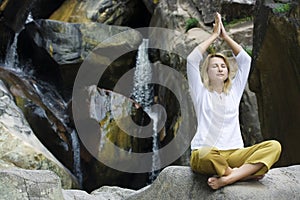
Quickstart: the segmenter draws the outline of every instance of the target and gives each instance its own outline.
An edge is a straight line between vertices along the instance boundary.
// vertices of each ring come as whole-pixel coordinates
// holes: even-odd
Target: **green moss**
[[[101,130],[106,132],[106,136],[112,143],[116,145],[120,148],[125,150],[129,150],[131,146],[130,140],[130,136],[120,129],[116,121],[112,120],[106,120],[105,122],[103,121],[100,122],[100,125],[104,128]]]
[[[185,32],[186,32],[192,28],[198,27],[199,23],[199,21],[198,20],[194,18],[189,18],[191,19],[186,20],[185,27]]]
[[[253,19],[253,17],[251,16],[242,18],[236,19],[234,19],[230,21],[223,21],[224,26],[226,27],[230,27],[235,25],[241,23],[249,21],[252,21]]]
[[[291,5],[288,3],[279,3],[275,5],[277,6],[272,9],[274,13],[282,13],[289,12],[291,8]]]
[[[22,111],[24,111],[26,106],[26,102],[27,103],[24,98],[23,98],[19,96],[15,96],[15,101],[17,106],[21,108]]]
[[[207,53],[210,54],[215,54],[217,52],[216,49],[213,44],[209,46],[207,50]]]
[[[252,47],[246,46],[244,47],[243,47],[245,51],[250,55],[248,56],[252,56]]]

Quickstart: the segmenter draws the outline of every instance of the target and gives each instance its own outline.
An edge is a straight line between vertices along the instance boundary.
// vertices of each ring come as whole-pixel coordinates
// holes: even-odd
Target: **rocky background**
[[[145,36],[135,29],[141,27],[159,27],[177,31],[178,35],[168,39],[156,32],[147,33],[153,37],[161,39],[148,41],[170,51],[153,49],[150,53],[151,62],[170,66],[185,75],[185,59],[171,52],[177,52],[185,56],[211,32],[214,12],[218,11],[222,14],[225,27],[234,39],[242,45],[253,58],[249,84],[243,96],[240,108],[241,112],[240,119],[245,145],[250,145],[266,139],[275,139],[281,142],[283,150],[282,155],[275,167],[284,167],[300,163],[297,146],[300,139],[298,125],[300,121],[300,77],[299,67],[300,63],[300,8],[299,1],[287,0],[282,1],[226,0],[211,1],[205,0],[161,0],[157,1],[141,0],[90,0],[86,1],[64,0],[2,0],[0,4],[0,58],[2,62],[0,70],[0,111],[0,168],[14,174],[20,172],[16,169],[39,170],[50,170],[59,176],[63,189],[78,188],[90,192],[104,185],[117,186],[132,189],[139,189],[150,183],[148,173],[125,173],[108,167],[94,158],[79,139],[73,119],[72,108],[72,89],[76,75],[81,65],[95,47],[108,52],[118,49],[125,49],[129,52],[113,61],[108,55],[102,55],[101,59],[94,61],[98,66],[112,62],[101,78],[98,84],[87,89],[90,95],[89,101],[92,109],[92,102],[97,102],[97,109],[101,110],[97,117],[89,116],[96,126],[100,125],[100,133],[125,150],[131,150],[135,152],[147,152],[152,150],[152,140],[135,138],[123,132],[117,125],[110,113],[112,105],[107,104],[107,99],[114,98],[119,100],[116,104],[130,109],[132,118],[139,124],[147,124],[149,118],[142,108],[137,107],[132,99],[114,92],[114,86],[121,76],[136,65],[137,49]],[[155,90],[155,101],[165,107],[168,116],[163,131],[158,134],[160,147],[168,144],[176,135],[181,120],[178,102],[172,93],[163,87],[157,86]],[[113,155],[122,160],[123,156],[118,154],[103,143],[102,154],[108,157]],[[221,51],[230,56],[227,45],[219,41],[210,49]],[[188,165],[189,149],[185,154],[173,164],[179,165]],[[129,29],[132,33],[125,35],[118,41],[106,40]],[[92,142],[93,147],[98,151],[100,143]],[[1,179],[1,185],[5,185],[8,179]],[[54,199],[64,198],[59,193]],[[88,129],[85,134],[90,134]]]

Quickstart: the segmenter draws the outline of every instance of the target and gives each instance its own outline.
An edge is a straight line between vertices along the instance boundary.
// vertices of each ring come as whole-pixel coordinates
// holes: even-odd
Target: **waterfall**
[[[73,151],[73,155],[74,159],[73,164],[73,172],[76,177],[77,177],[79,183],[80,189],[82,186],[82,177],[83,177],[81,169],[81,162],[80,149],[80,145],[79,141],[78,136],[75,130],[73,130],[71,134],[72,143]]]
[[[68,130],[69,136],[73,150],[73,168],[72,170],[74,174],[78,179],[80,186],[82,186],[82,176],[80,158],[80,145],[78,137],[76,131],[69,127],[68,126],[69,121],[69,117],[67,113],[67,104],[54,86],[47,82],[40,80],[33,76],[33,66],[21,66],[19,62],[19,56],[18,58],[17,48],[19,32],[15,34],[12,44],[7,48],[5,59],[3,63],[5,68],[24,80],[31,85],[34,91],[43,103],[55,116],[66,128]],[[32,22],[33,20],[31,13],[29,13],[25,24]],[[35,114],[45,116],[46,114],[42,113],[38,113],[39,110],[35,110]],[[67,152],[68,150],[68,146],[66,143],[64,147]],[[20,32],[23,30],[21,28]]]
[[[79,139],[76,130],[71,130],[71,128],[67,127],[66,123],[68,120],[68,116],[66,113],[67,104],[53,86],[43,81],[39,80],[37,85],[37,81],[31,84],[34,88],[36,93],[38,94],[42,101],[64,125],[68,130],[70,134],[70,138],[73,151],[73,170],[72,168],[73,173],[76,177],[78,180],[79,186],[82,187],[82,176],[81,165],[80,146]],[[67,145],[66,147],[66,151],[68,149]]]
[[[148,84],[149,84],[152,78],[151,64],[150,63],[148,56],[148,49],[147,51],[148,45],[148,39],[143,39],[143,41],[141,45],[140,45],[138,49],[138,53],[136,63],[136,68],[134,74],[134,82],[133,95],[132,93],[133,99],[135,99],[142,107],[146,108],[150,107],[150,106],[152,102],[152,90]]]
[[[134,87],[133,89],[132,98],[136,101],[142,106],[144,110],[149,116],[153,122],[153,141],[152,150],[153,154],[152,159],[152,171],[149,178],[150,184],[154,181],[158,174],[158,171],[154,170],[159,168],[160,164],[160,160],[158,152],[159,148],[158,142],[158,132],[157,128],[158,120],[158,113],[151,110],[151,106],[153,103],[153,87],[148,83],[151,83],[152,75],[151,64],[148,55],[148,44],[149,40],[144,38],[142,43],[139,47],[134,75],[134,84],[133,82]]]
[[[65,127],[66,126],[64,122],[68,120],[68,116],[66,113],[67,104],[64,100],[62,96],[57,92],[55,87],[48,83],[41,80],[37,80],[39,81],[32,81],[32,85],[38,95],[43,103],[47,106],[60,121],[64,123]]]
[[[160,165],[160,158],[158,153],[159,147],[158,142],[158,132],[157,128],[158,120],[158,113],[153,112],[149,110],[146,110],[147,113],[153,121],[153,145],[152,150],[153,154],[152,159],[152,169],[151,174],[149,178],[151,183],[155,180],[159,173],[159,171],[154,169],[160,168],[159,167]]]
[[[15,33],[14,40],[13,38],[13,42],[8,48],[7,46],[7,51],[6,56],[4,62],[4,66],[9,69],[15,71],[19,73],[23,71],[21,66],[17,66],[19,65],[19,59],[17,51],[17,46],[19,33],[23,30],[24,26],[19,32]],[[26,20],[25,24],[32,22],[33,20],[31,13],[30,11]]]
[[[14,71],[18,71],[18,60],[19,62],[17,51],[17,45],[18,37],[19,33],[16,33],[14,37],[13,43],[11,45],[8,49],[7,52],[4,63],[5,67],[10,69]]]
[[[33,18],[31,13],[30,11],[26,20],[25,24],[29,23],[33,21]]]

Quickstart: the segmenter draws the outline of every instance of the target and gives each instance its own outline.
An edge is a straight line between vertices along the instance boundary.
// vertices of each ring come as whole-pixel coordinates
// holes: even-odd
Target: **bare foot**
[[[209,178],[207,182],[210,187],[215,190],[226,185],[224,177],[228,176],[229,175],[235,170],[238,168],[234,168],[228,167],[225,171],[224,175],[225,176],[221,177],[217,175],[215,175]]]
[[[207,182],[208,184],[212,189],[216,190],[226,185],[227,185],[224,179],[224,177],[218,177],[220,178],[216,177],[210,177]]]
[[[235,168],[230,170],[229,168],[228,172],[232,171],[228,175],[222,176],[218,178],[219,177],[210,177],[207,182],[210,187],[215,190],[220,188],[226,185],[228,185],[240,180],[250,179],[248,178],[250,178],[258,180],[264,177],[262,176],[253,176],[250,174],[254,174],[264,166],[264,164],[260,163],[256,163],[258,164],[244,164],[240,167],[235,169]]]
[[[258,180],[256,181],[263,179],[265,175],[259,175],[257,176],[256,176],[255,180]]]
[[[224,177],[212,176],[214,177],[210,177],[207,182],[208,184],[212,189],[216,190],[226,185],[228,185],[228,183],[226,181],[226,177],[222,176]],[[257,181],[263,178],[265,176],[263,175],[252,175],[254,176],[249,176],[243,179],[240,180],[243,181],[247,181],[252,180]]]

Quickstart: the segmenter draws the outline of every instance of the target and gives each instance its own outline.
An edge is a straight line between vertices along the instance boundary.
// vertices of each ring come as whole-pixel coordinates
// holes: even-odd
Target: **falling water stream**
[[[66,112],[67,105],[64,100],[52,85],[40,80],[36,81],[32,74],[32,70],[28,70],[28,66],[26,67],[20,65],[18,57],[17,48],[18,37],[19,33],[16,33],[14,37],[13,43],[8,47],[6,56],[3,64],[4,68],[14,73],[18,76],[24,79],[28,80],[41,100],[53,113],[70,131],[69,131],[73,152],[73,160],[74,158],[73,167],[73,171],[74,175],[78,178],[79,185],[82,186],[82,176],[80,158],[80,145],[79,140],[77,134],[75,130],[71,130],[71,128],[67,127],[66,122],[68,119],[68,115],[64,112]],[[30,13],[26,22],[27,24],[33,20]]]
[[[150,83],[152,78],[151,64],[148,55],[148,39],[143,39],[143,41],[139,48],[138,53],[134,78],[134,86],[132,94],[132,97],[140,104],[151,119],[153,123],[153,141],[152,150],[153,154],[152,159],[152,171],[149,177],[150,184],[154,181],[158,174],[158,170],[160,165],[160,160],[158,152],[159,146],[157,125],[159,116],[157,112],[151,110],[151,105],[153,105],[153,87]],[[56,116],[64,125],[68,117],[65,113],[66,104],[62,97],[56,91],[54,87],[45,82],[39,80],[30,82],[32,86],[41,100]],[[24,66],[20,66],[17,51],[18,33],[14,36],[14,41],[8,49],[4,64],[5,68],[13,72],[27,80],[26,77],[31,80],[35,79],[32,74],[32,71],[26,70]],[[75,130],[70,130],[70,136],[72,145],[74,162],[73,165],[73,173],[78,179],[80,186],[82,183],[82,176],[80,158],[80,148],[78,136]],[[30,13],[26,22],[27,24],[33,20]]]
[[[159,148],[158,142],[158,132],[157,128],[158,120],[158,113],[151,110],[151,106],[153,103],[153,87],[149,84],[151,83],[152,75],[151,64],[148,55],[148,44],[149,40],[144,38],[142,43],[139,47],[138,52],[134,77],[134,86],[132,95],[135,100],[142,106],[144,110],[149,116],[153,122],[153,135],[152,133],[153,140],[152,153],[153,151],[152,162],[152,171],[149,177],[150,184],[154,181],[159,172],[154,169],[159,169],[160,164],[160,160],[158,152]]]
[[[80,157],[80,145],[79,141],[78,136],[75,130],[73,130],[71,134],[72,143],[73,151],[74,162],[73,165],[73,172],[78,179],[78,180],[80,187],[82,187],[82,183],[83,179],[82,175]]]
[[[14,37],[13,43],[11,45],[8,49],[7,52],[5,59],[4,64],[5,67],[11,69],[9,70],[17,71],[21,72],[20,68],[18,68],[18,55],[16,50],[17,48],[17,40],[19,33],[16,33]]]
[[[143,39],[143,43],[139,46],[138,53],[136,61],[136,66],[134,74],[134,85],[132,97],[145,109],[149,109],[152,103],[153,103],[152,96],[152,88],[149,84],[151,81],[152,77],[151,64],[149,60],[147,47],[148,49],[148,39]]]

